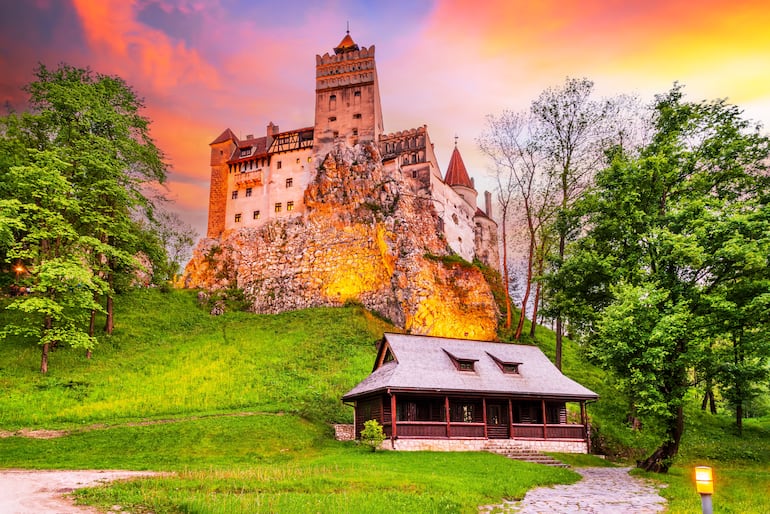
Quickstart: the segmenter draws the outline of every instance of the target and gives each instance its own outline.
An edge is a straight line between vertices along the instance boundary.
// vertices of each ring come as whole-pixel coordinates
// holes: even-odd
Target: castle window
[[[291,188],[293,185],[293,178],[287,178],[285,184],[286,184],[286,188]]]
[[[233,199],[237,199],[238,197],[238,190],[234,190],[233,192],[232,190],[231,197]]]
[[[260,219],[260,217],[261,215],[259,210],[255,210],[254,212],[253,210],[253,219],[255,220]]]
[[[328,119],[329,122],[334,122],[338,119],[334,116],[330,117]]]
[[[234,217],[235,223],[240,223],[241,221],[241,213],[236,213]]]
[[[363,116],[359,113],[357,113],[353,115],[353,118],[356,119],[361,119],[362,117]]]
[[[307,161],[309,164],[312,160],[312,157],[310,156],[308,156]]]
[[[276,203],[275,206],[275,211],[276,213],[280,213],[282,209],[282,204],[280,203]]]
[[[334,131],[333,133],[333,137],[335,138],[339,137],[339,131]]]
[[[300,159],[298,157],[296,160],[296,164],[299,164],[300,163]]]
[[[354,105],[356,106],[360,105],[361,101],[361,91],[355,91],[354,94]]]
[[[412,178],[417,178],[418,173],[417,170],[413,170],[412,173]]]
[[[335,94],[331,94],[329,98],[329,110],[335,110],[336,108],[336,96]]]
[[[250,188],[246,188],[245,196],[247,197],[251,197],[252,195],[252,188],[248,187]]]
[[[292,201],[288,201],[286,207],[287,207],[287,211],[293,211],[294,206],[294,202]]]
[[[276,167],[277,169],[281,169],[282,167],[282,161],[278,160],[280,161],[277,161]]]
[[[360,97],[361,95],[361,91],[359,90],[355,91],[354,92],[354,97]]]
[[[353,128],[352,131],[352,135],[357,136],[358,134],[358,130],[357,128]]]

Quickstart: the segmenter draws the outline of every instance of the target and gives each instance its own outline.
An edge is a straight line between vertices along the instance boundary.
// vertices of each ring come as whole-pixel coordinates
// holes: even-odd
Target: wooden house
[[[382,425],[389,440],[385,444],[395,449],[465,450],[484,449],[488,441],[495,439],[515,440],[518,446],[541,450],[586,453],[589,448],[586,402],[598,399],[598,395],[562,374],[536,346],[387,333],[380,343],[372,373],[344,396],[342,401],[352,403],[355,410],[355,434],[359,437],[365,421],[375,419]]]

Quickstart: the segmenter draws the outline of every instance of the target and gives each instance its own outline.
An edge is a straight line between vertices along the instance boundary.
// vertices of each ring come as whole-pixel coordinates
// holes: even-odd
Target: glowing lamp
[[[703,466],[699,466],[695,468],[696,489],[699,494],[713,494],[714,489],[712,469],[711,467]]]

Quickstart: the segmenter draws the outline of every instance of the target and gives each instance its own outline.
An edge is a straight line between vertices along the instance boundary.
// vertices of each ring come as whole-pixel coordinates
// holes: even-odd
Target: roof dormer
[[[477,359],[466,357],[459,357],[454,355],[445,349],[441,348],[451,360],[454,365],[458,371],[469,372],[475,372],[475,363],[479,361]]]
[[[503,373],[507,374],[518,375],[519,373],[519,366],[523,363],[507,360],[501,359],[492,354],[488,352],[485,352],[495,362]]]

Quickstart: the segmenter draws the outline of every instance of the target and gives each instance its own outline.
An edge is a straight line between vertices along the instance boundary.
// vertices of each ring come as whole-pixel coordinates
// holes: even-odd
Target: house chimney
[[[269,149],[274,139],[274,136],[279,133],[279,127],[271,122],[267,125],[266,150],[270,150]]]
[[[490,192],[489,191],[485,191],[484,196],[485,194],[485,209],[486,215],[490,218],[492,218],[492,196]]]
[[[247,140],[250,140],[254,138],[254,135],[252,134],[248,134],[246,137]]]

